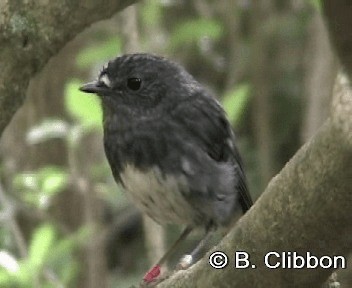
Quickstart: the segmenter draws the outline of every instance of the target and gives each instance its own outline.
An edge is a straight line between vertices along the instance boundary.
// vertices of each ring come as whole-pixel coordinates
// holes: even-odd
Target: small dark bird
[[[194,259],[216,228],[230,225],[237,213],[245,213],[252,205],[252,200],[248,192],[245,176],[240,156],[235,144],[235,136],[219,102],[181,66],[165,58],[148,54],[130,54],[115,58],[102,70],[97,80],[82,86],[79,90],[89,93],[96,93],[101,99],[103,111],[104,139],[105,152],[115,180],[123,186],[128,196],[139,209],[160,224],[175,223],[186,227],[177,243],[183,239],[196,227],[204,227],[206,231],[205,236],[193,252],[182,259],[179,266],[184,269],[191,265]],[[146,282],[154,281],[160,272],[160,265],[164,262],[176,245],[143,277]]]

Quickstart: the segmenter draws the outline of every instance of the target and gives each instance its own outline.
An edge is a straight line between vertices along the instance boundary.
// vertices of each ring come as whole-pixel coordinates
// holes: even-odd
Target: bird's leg
[[[194,260],[194,259],[198,258],[199,255],[202,250],[213,236],[214,228],[214,226],[209,225],[206,229],[204,237],[203,237],[193,251],[189,254],[184,255],[176,267],[177,270],[184,270],[188,268],[193,264]]]
[[[160,272],[161,265],[164,264],[167,259],[173,254],[175,250],[184,239],[189,235],[193,228],[191,226],[187,226],[179,237],[156,264],[145,274],[144,279],[143,277],[144,282],[148,283],[152,282],[159,276]]]

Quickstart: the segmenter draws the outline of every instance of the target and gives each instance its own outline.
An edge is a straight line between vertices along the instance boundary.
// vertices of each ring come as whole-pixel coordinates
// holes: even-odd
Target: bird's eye
[[[140,78],[129,78],[127,81],[127,85],[130,89],[135,91],[140,89],[141,85],[142,82]]]

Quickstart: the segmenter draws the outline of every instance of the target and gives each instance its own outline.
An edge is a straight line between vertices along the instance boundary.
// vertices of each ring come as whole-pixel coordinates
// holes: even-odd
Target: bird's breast
[[[160,224],[169,223],[182,224],[189,224],[193,222],[197,222],[195,212],[187,201],[183,194],[190,192],[189,191],[187,180],[183,175],[164,175],[158,167],[154,166],[148,169],[141,170],[130,164],[128,164],[123,169],[120,175],[124,187],[128,196],[135,205],[143,212]]]

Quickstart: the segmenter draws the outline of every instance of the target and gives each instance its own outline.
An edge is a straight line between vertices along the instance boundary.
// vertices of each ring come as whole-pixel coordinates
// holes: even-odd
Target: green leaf
[[[77,66],[81,68],[86,68],[91,66],[97,63],[108,60],[115,57],[121,53],[122,49],[122,40],[118,37],[113,37],[100,44],[96,43],[91,46],[84,49],[78,54],[76,61]]]
[[[12,276],[8,271],[3,268],[0,268],[0,287],[12,287],[9,285],[13,285],[10,283],[12,282],[11,280]]]
[[[65,262],[61,260],[64,258],[67,258],[67,256],[72,256],[72,252],[80,246],[85,244],[87,238],[92,236],[93,232],[94,231],[90,228],[86,226],[82,226],[81,228],[74,233],[57,242],[55,246],[51,249],[49,261],[51,265],[56,266],[57,266],[59,262]]]
[[[215,40],[221,37],[224,31],[222,26],[220,23],[213,20],[201,19],[194,20],[190,20],[182,23],[178,25],[172,33],[170,39],[170,47],[174,49],[178,48],[186,43],[198,43],[202,38],[206,37]]]
[[[79,91],[79,87],[83,84],[78,80],[72,80],[66,85],[65,90],[65,104],[66,108],[70,115],[76,119],[84,126],[88,129],[92,128],[97,129],[102,129],[102,113],[99,100],[96,96]]]
[[[33,205],[38,208],[44,209],[48,207],[50,203],[51,197],[62,191],[68,183],[68,178],[69,176],[66,170],[56,166],[47,166],[43,168],[36,171],[27,172],[16,175],[13,181],[13,184],[16,189],[22,192],[21,196],[22,200],[29,204]]]
[[[41,191],[47,194],[52,195],[56,194],[58,192],[62,191],[66,186],[68,182],[68,173],[64,170],[58,167],[53,166],[49,166],[40,170],[39,172]]]
[[[66,175],[60,175],[56,174],[58,175],[52,175],[48,177],[43,181],[42,188],[44,192],[49,194],[53,194],[59,191],[65,186],[66,182]]]
[[[30,190],[30,191],[39,189],[39,186],[37,176],[35,173],[25,172],[16,175],[13,180],[13,184],[16,189],[19,190]]]
[[[27,262],[28,266],[27,268],[38,272],[43,265],[46,260],[49,253],[53,246],[56,237],[54,228],[50,225],[46,224],[36,229],[33,235],[29,248],[28,258]]]
[[[222,103],[229,120],[231,124],[237,125],[242,116],[249,99],[249,96],[250,88],[248,84],[241,84],[234,89],[225,94],[222,100]]]
[[[75,251],[80,247],[85,244],[88,238],[92,236],[93,232],[93,229],[90,229],[86,226],[82,226],[79,230],[60,240],[55,243],[55,247],[52,248],[50,252],[50,256],[47,262],[46,262],[49,267],[56,272],[60,279],[64,283],[68,283],[72,281],[77,275],[79,271],[79,263],[77,263],[77,259],[73,256]]]

